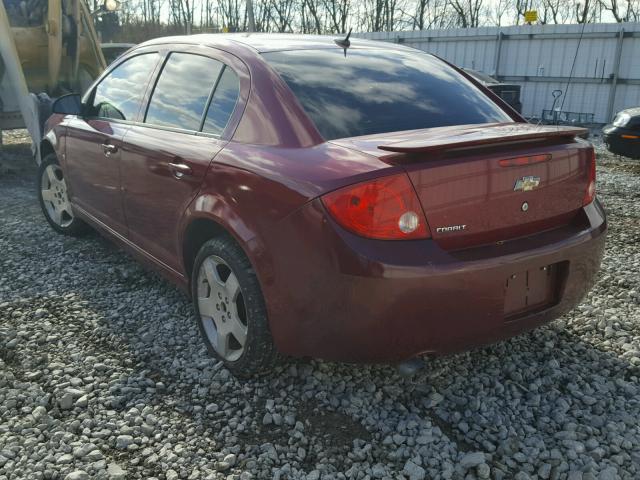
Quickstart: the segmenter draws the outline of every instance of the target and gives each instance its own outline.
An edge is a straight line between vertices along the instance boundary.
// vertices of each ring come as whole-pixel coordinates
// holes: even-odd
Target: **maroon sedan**
[[[81,99],[73,95],[57,101],[41,150],[43,159],[38,176],[39,199],[47,220],[58,233],[77,234],[90,225],[110,237],[191,294],[200,329],[210,351],[239,376],[266,370],[280,354],[359,362],[400,362],[424,354],[442,354],[506,338],[550,321],[574,307],[591,287],[600,264],[606,235],[605,213],[595,197],[595,160],[593,146],[580,138],[581,128],[531,126],[508,105],[462,71],[429,54],[401,46],[358,40],[347,42],[315,36],[242,34],[193,36],[154,40],[137,46],[113,63]]]

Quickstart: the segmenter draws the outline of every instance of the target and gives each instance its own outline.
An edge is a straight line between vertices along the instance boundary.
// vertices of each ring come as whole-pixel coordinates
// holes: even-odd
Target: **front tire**
[[[236,377],[247,378],[269,371],[277,362],[277,352],[271,336],[263,295],[256,275],[247,257],[237,243],[228,237],[219,237],[208,241],[201,247],[195,259],[191,284],[192,297],[198,326],[210,354],[221,361]]]
[[[75,216],[68,195],[68,191],[64,174],[55,154],[48,154],[43,160],[38,168],[37,179],[37,193],[40,206],[47,221],[53,229],[59,233],[67,235],[76,236],[86,232],[87,226],[84,222]]]

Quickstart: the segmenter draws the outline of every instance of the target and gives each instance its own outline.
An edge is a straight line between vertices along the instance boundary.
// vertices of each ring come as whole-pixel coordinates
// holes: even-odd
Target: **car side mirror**
[[[71,93],[72,94],[67,94],[60,97],[55,100],[52,106],[52,111],[54,114],[77,115],[82,115],[83,108],[80,95],[79,94]]]

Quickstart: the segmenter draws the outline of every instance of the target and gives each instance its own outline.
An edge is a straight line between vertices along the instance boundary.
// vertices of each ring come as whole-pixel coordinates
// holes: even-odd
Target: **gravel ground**
[[[95,234],[79,240],[58,236],[47,226],[38,208],[33,186],[34,169],[24,135],[5,133],[4,164],[0,175],[0,479],[308,479],[528,479],[567,478],[572,480],[640,478],[640,162],[626,161],[602,154],[598,168],[600,196],[609,212],[610,230],[607,251],[599,281],[584,303],[554,324],[498,345],[434,361],[414,379],[399,378],[391,366],[354,366],[312,361],[288,362],[272,375],[255,381],[239,382],[205,353],[193,320],[190,302],[169,284],[140,267],[129,256]]]

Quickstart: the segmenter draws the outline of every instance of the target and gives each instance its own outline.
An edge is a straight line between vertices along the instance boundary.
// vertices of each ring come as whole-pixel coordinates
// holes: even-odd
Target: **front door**
[[[101,119],[88,119],[72,118],[67,124],[66,147],[66,172],[73,203],[120,234],[126,233],[126,224],[120,198],[120,150],[125,131],[129,127],[125,124],[114,123]]]
[[[179,224],[183,214],[196,195],[212,160],[226,142],[219,138],[235,106],[239,88],[238,79],[233,70],[217,60],[200,54],[181,52],[171,52],[166,60],[150,98],[143,124],[134,125],[127,131],[122,156],[122,183],[124,206],[131,240],[167,266],[179,272],[182,249],[179,244]],[[222,106],[218,98],[224,91],[226,104]]]
[[[126,132],[137,118],[145,91],[152,73],[160,57],[155,52],[132,57],[120,64],[101,80],[89,97],[88,102],[81,117],[69,117],[67,124],[65,159],[65,170],[73,203],[80,208],[121,235],[126,235],[127,227],[123,209],[120,189],[121,185],[121,156],[122,142]]]

